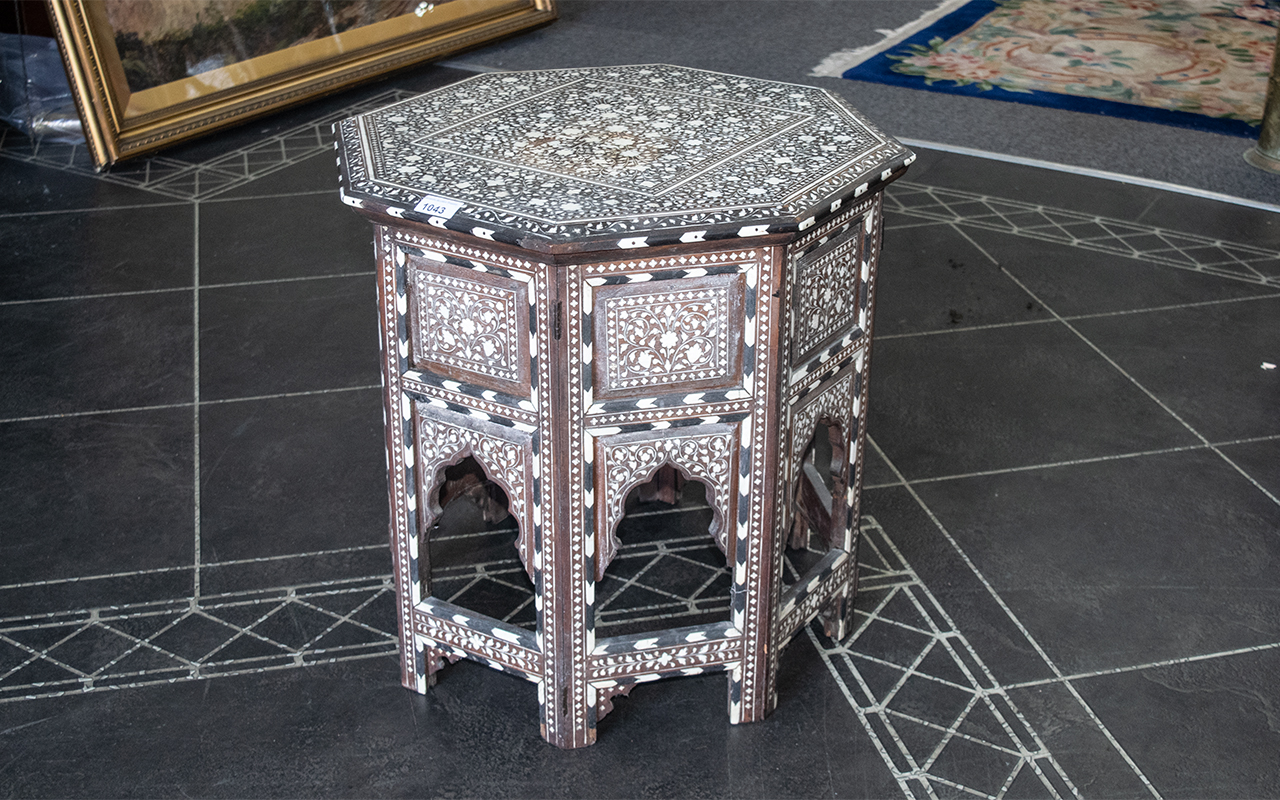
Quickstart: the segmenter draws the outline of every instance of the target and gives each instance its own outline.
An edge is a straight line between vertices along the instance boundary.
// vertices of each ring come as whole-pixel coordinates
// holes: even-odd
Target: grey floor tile
[[[388,548],[380,545],[370,545],[341,552],[321,554],[308,554],[297,558],[281,557],[244,562],[218,563],[200,566],[201,588],[207,593],[216,594],[249,592],[270,588],[322,584],[384,577],[390,574],[392,567]]]
[[[370,275],[207,289],[201,291],[200,337],[202,401],[373,385],[379,383],[377,339],[376,287]]]
[[[22,268],[0,270],[0,302],[172,288],[192,286],[194,242],[193,211],[189,204],[175,204],[112,208],[0,217],[0,259]]]
[[[38,164],[28,163],[5,157],[0,163],[0,215],[21,214],[50,211],[99,209],[152,204],[158,200],[155,194],[136,188],[102,180],[91,174],[79,174]],[[84,161],[84,170],[89,168],[88,162]]]
[[[1064,673],[1080,673],[1265,644],[1280,637],[1277,575],[1269,566],[1280,557],[1280,541],[1273,534],[1280,525],[1280,508],[1211,451],[1184,452],[974,478],[918,484],[916,490],[985,577]]]
[[[962,474],[1194,444],[1199,440],[1070,331],[1058,323],[955,332],[943,335],[881,340],[874,345],[868,428],[871,436],[908,479]]]
[[[1274,678],[1280,666],[1280,651],[1270,650],[1086,679],[1076,683],[1079,691],[1160,794],[1168,798],[1273,798],[1280,783],[1280,764],[1273,756],[1280,748],[1280,734],[1275,723],[1275,708],[1280,691]]]
[[[200,277],[202,285],[368,272],[367,284],[373,285],[374,256],[372,224],[340,202],[336,189],[336,170],[330,152],[264,180],[268,181],[301,170],[307,175],[324,171],[332,185],[326,193],[256,199],[222,200],[203,203],[200,208]],[[249,185],[261,189],[261,181]]]
[[[945,331],[978,326],[1052,320],[1052,316],[1013,281],[978,247],[967,238],[967,234],[949,225],[929,225],[900,231],[886,230],[883,256],[877,277],[875,333],[880,337],[911,333]]]
[[[1075,321],[1074,326],[1136,380],[1211,442],[1280,434],[1280,370],[1263,368],[1264,363],[1280,363],[1280,297],[1217,305]]]
[[[176,292],[76,299],[0,306],[0,371],[5,377],[0,387],[0,419],[28,417],[191,402],[193,395],[192,293]]]
[[[201,540],[203,561],[210,563],[325,551],[386,543],[387,534],[386,476],[380,390],[361,390],[210,405],[201,410]]]
[[[135,572],[150,569],[179,567],[191,563],[194,537],[192,409],[179,408],[0,424],[0,531],[0,585]],[[9,616],[14,608],[6,604],[0,615]],[[114,602],[127,602],[127,594],[120,594]]]

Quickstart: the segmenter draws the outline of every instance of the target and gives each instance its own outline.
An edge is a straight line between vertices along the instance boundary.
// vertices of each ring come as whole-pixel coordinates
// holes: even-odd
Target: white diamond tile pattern
[[[173,601],[71,611],[30,618],[0,620],[0,702],[251,673],[336,661],[396,655],[398,643],[390,621],[394,590],[389,575],[360,580]],[[379,614],[379,603],[388,607]]]
[[[1280,251],[1204,237],[1096,215],[1019,202],[956,190],[933,187],[904,180],[896,183],[885,192],[885,211],[911,217],[980,228],[1083,249],[1132,257],[1148,262],[1269,286],[1280,287]]]
[[[969,796],[997,798],[1013,795],[1072,797],[1081,794],[974,650],[875,519],[864,516],[859,554],[859,585],[853,633],[843,642],[826,641],[813,625],[807,633],[908,798]]]
[[[333,123],[350,115],[399,101],[413,93],[401,90],[393,90],[373,96],[353,105],[279,133],[256,140],[253,144],[196,162],[161,155],[140,161],[127,161],[101,173],[96,171],[90,154],[84,146],[44,142],[31,139],[10,128],[0,126],[0,157],[31,163],[93,177],[98,180],[152,192],[165,197],[186,200],[208,199],[333,149]]]
[[[1023,792],[1055,797],[1079,796],[1072,782],[875,519],[863,520],[855,630],[843,643],[830,642],[811,627],[807,634],[907,797],[934,797],[960,794],[995,798]],[[0,621],[0,702],[230,676],[397,654],[391,575],[363,579],[133,606],[91,609]],[[597,597],[597,621],[604,633],[613,626],[677,627],[727,612],[728,565],[708,536],[678,536],[623,545]],[[510,555],[432,571],[436,596],[467,606],[472,598],[491,604],[487,613],[531,629],[533,593],[524,569],[512,547]],[[491,537],[515,531],[488,531],[445,538]],[[681,507],[678,512],[705,512],[705,507]]]

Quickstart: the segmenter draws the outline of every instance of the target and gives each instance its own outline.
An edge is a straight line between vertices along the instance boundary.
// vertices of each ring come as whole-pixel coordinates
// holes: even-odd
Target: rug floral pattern
[[[912,44],[889,54],[894,72],[923,78],[928,85],[941,80],[988,90],[998,88],[1012,92],[1040,91],[1190,113],[1260,124],[1280,13],[1279,0],[998,0],[995,9],[959,35],[946,39],[935,37],[926,44]]]

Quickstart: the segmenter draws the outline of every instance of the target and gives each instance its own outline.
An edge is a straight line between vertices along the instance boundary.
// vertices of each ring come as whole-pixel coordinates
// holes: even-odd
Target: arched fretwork
[[[600,496],[597,500],[595,578],[601,580],[608,565],[617,553],[620,543],[616,536],[617,525],[624,515],[626,499],[630,490],[650,480],[663,466],[672,466],[687,478],[700,481],[707,486],[707,498],[714,514],[710,532],[720,549],[727,552],[735,505],[734,477],[737,469],[737,431],[734,425],[715,424],[690,427],[676,434],[670,431],[605,437],[597,441],[596,469],[603,480],[597,480]]]

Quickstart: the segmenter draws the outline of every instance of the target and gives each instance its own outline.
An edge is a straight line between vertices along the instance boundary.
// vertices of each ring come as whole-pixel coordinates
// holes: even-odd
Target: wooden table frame
[[[615,696],[659,677],[727,672],[730,722],[762,720],[776,704],[777,654],[804,624],[822,614],[829,635],[843,637],[856,584],[856,534],[866,411],[874,278],[880,239],[880,194],[875,192],[805,233],[651,249],[636,259],[618,251],[555,258],[364,210],[376,222],[393,542],[405,686],[424,693],[443,664],[467,657],[538,684],[543,737],[562,748],[590,745]],[[667,466],[705,484],[734,573],[730,622],[597,641],[593,623],[594,585],[615,548],[612,539],[626,493]],[[506,492],[520,532],[517,545],[540,599],[536,632],[500,622],[431,596],[423,537],[435,520],[443,467],[471,455]],[[608,340],[608,317],[648,303],[718,308],[706,329],[739,347],[725,349],[722,374],[640,387],[609,364],[628,343]],[[516,358],[504,374],[479,375],[433,351],[427,340],[433,305],[440,297],[453,298],[443,313],[463,315],[484,298],[513,326],[504,334]],[[827,554],[789,588],[781,584],[783,548],[789,536],[801,542],[809,528],[828,545]],[[820,423],[833,431],[837,492],[805,477],[806,450]],[[837,311],[823,301],[832,291],[847,300]]]

